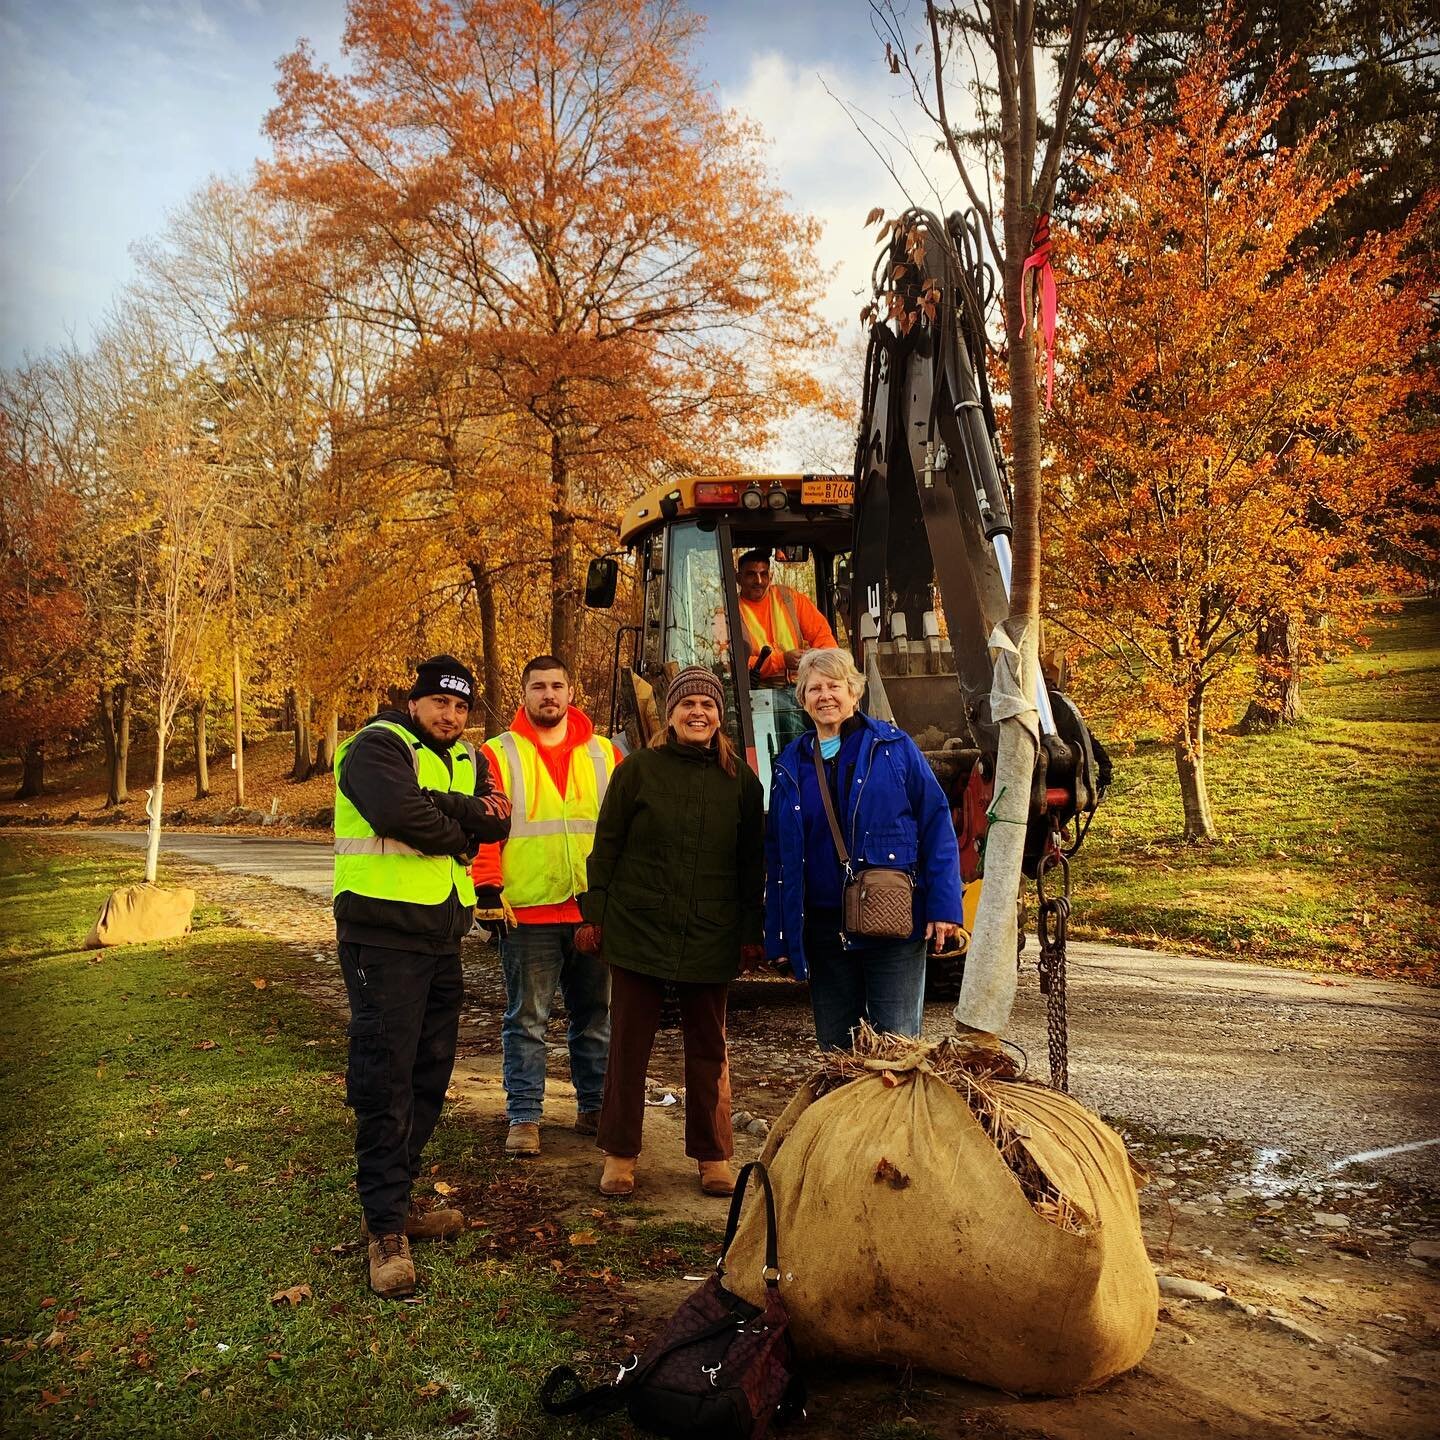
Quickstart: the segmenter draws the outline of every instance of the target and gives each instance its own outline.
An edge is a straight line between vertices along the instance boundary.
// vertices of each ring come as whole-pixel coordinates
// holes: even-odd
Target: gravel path
[[[1335,977],[1092,942],[1070,943],[1071,1089],[1103,1114],[1167,1134],[1225,1138],[1256,1151],[1257,1181],[1293,1155],[1316,1177],[1358,1175],[1361,1163],[1388,1177],[1440,1190],[1440,1122],[1434,1102],[1440,1075],[1440,992],[1389,982]],[[268,886],[250,898],[267,931],[332,959],[334,937],[329,918],[330,851],[324,843],[172,833],[164,839],[166,853],[217,868],[231,883],[206,889],[219,902],[242,897],[244,876],[289,887],[293,902]],[[796,1081],[809,1070],[811,1034],[804,990],[786,981],[740,981],[733,989],[730,1027],[737,1105],[771,1118]],[[467,943],[466,1043],[478,1052],[496,1047],[503,994],[493,950]],[[1045,1074],[1044,1008],[1028,963],[1010,1036],[1026,1050],[1033,1070]],[[679,1080],[678,1036],[662,1034],[652,1069]],[[65,829],[64,834],[118,845],[144,845],[143,833]],[[941,1034],[949,1027],[948,1006],[927,1008],[926,1032]]]

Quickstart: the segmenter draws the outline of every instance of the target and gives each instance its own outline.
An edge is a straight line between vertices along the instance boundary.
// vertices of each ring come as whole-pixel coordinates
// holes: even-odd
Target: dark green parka
[[[741,759],[733,778],[719,765],[717,750],[679,742],[671,731],[664,747],[631,753],[616,769],[603,801],[588,862],[588,892],[579,899],[585,920],[603,928],[602,956],[607,963],[661,979],[701,983],[730,982],[738,972],[741,944],[759,943],[763,937],[763,790],[755,775]]]

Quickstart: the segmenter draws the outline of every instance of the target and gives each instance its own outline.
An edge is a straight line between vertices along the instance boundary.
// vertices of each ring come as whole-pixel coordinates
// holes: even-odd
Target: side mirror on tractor
[[[618,564],[612,557],[602,556],[591,560],[587,570],[585,586],[584,603],[589,608],[610,608],[615,603],[619,570]]]

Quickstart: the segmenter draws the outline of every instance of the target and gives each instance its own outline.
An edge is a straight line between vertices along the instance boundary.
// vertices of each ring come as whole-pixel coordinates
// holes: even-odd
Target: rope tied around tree
[[[1040,992],[1045,996],[1051,1086],[1068,1094],[1067,943],[1071,901],[1071,882],[1069,860],[1058,846],[1058,835],[1049,845],[1037,872],[1038,917],[1037,930],[1039,945],[1038,969]],[[1054,895],[1047,893],[1046,876],[1058,867],[1060,871],[1061,892]]]

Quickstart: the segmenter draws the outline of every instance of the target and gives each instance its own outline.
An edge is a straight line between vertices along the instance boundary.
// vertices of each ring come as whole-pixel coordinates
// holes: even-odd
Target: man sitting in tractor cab
[[[750,667],[752,687],[785,687],[792,684],[801,656],[809,649],[838,647],[833,633],[823,614],[803,592],[781,583],[772,583],[769,553],[758,548],[745,552],[736,562],[745,659]]]
[[[769,552],[754,548],[742,555],[736,563],[742,631],[740,657],[749,668],[752,718],[760,776],[768,794],[770,768],[776,755],[807,727],[806,717],[791,688],[801,656],[809,649],[838,648],[834,634],[821,611],[804,592],[772,580]]]

